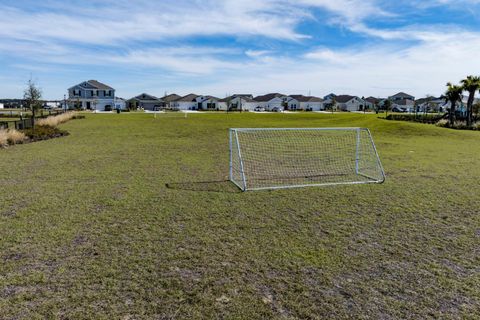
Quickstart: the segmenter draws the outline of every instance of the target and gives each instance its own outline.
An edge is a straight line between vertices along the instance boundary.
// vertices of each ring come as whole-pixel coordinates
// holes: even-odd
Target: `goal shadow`
[[[165,185],[168,189],[177,190],[192,191],[207,192],[230,193],[241,193],[242,191],[234,184],[228,180],[221,180],[217,181],[200,181],[180,182],[166,183]]]

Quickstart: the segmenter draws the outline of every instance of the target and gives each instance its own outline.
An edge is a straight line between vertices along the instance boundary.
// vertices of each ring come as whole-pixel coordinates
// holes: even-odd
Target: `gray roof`
[[[219,100],[221,102],[227,102],[232,100],[236,98],[240,98],[245,101],[248,102],[257,102],[257,101],[253,99],[252,95],[248,94],[235,94]]]
[[[323,102],[324,100],[318,97],[313,96],[295,95],[291,95],[288,97],[291,97],[300,102]]]
[[[97,89],[106,90],[113,90],[113,88],[107,85],[96,80],[88,80],[87,82],[91,85],[97,88]]]
[[[197,97],[198,97],[200,96],[192,93],[190,94],[189,94],[185,96],[181,97],[174,101],[182,101],[191,102],[195,101]]]
[[[163,101],[168,102],[174,101],[179,99],[180,98],[182,97],[176,94],[170,94],[168,95],[167,95],[161,98]]]
[[[208,96],[204,96],[205,99],[206,97],[205,101],[208,100],[219,100],[221,99],[214,96],[206,95]]]
[[[96,80],[88,80],[71,87],[69,90],[73,88],[78,86],[82,87],[86,87],[84,86],[87,85],[95,89],[104,90],[116,90],[111,87],[107,85]]]
[[[270,93],[265,95],[255,97],[253,100],[261,102],[266,102],[271,100],[275,98],[282,98],[287,96],[279,93]]]
[[[381,101],[381,99],[373,97],[374,96],[371,96],[363,100],[367,100],[365,101],[375,104]]]
[[[343,103],[347,102],[355,98],[356,98],[356,96],[346,95],[339,95],[335,97],[336,102]]]
[[[389,97],[390,98],[401,97],[401,96],[405,97],[409,97],[412,98],[413,101],[414,98],[415,97],[404,92],[400,92],[394,95]]]
[[[147,93],[143,93],[139,95],[132,98],[133,99],[141,101],[160,101],[162,100],[152,95],[146,94]]]

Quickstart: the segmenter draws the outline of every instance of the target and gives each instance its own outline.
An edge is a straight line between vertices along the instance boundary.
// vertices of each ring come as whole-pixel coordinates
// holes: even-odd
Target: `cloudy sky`
[[[223,97],[227,94],[240,93],[262,94],[272,92],[325,95],[331,92],[364,96],[387,96],[402,90],[419,97],[442,94],[446,81],[455,82],[469,74],[480,74],[480,0],[169,0],[156,1],[138,0],[66,0],[62,1],[46,0],[0,0],[0,98],[19,98],[28,79],[32,77],[39,85],[48,99],[62,98],[67,88],[84,80],[95,79],[115,87],[118,95],[127,98],[143,92],[161,96],[166,92],[209,94]]]

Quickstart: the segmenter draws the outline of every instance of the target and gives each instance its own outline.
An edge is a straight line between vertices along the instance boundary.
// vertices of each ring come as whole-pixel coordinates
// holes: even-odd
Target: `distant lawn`
[[[60,127],[72,133],[67,137],[13,147],[0,151],[0,319],[7,319],[309,319],[387,319],[462,318],[477,319],[480,315],[480,133],[455,131],[422,124],[380,120],[377,115],[349,114],[236,114],[160,115],[129,113],[87,115],[87,119],[71,121]],[[371,129],[387,174],[387,181],[382,185],[345,186],[242,193],[226,180],[228,171],[228,127],[320,127],[324,126],[363,126]]]

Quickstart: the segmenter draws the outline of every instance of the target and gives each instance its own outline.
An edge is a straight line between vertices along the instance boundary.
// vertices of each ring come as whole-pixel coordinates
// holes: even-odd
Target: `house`
[[[257,106],[259,105],[257,101],[253,100],[253,96],[249,94],[235,94],[220,100],[219,101],[220,110],[241,111],[254,111]]]
[[[125,99],[117,97],[115,99],[114,105],[116,110],[126,110],[127,108],[128,103]]]
[[[375,109],[381,104],[382,100],[383,99],[372,97],[374,96],[370,96],[365,99],[364,100],[367,107],[367,109],[371,109],[371,110]]]
[[[103,111],[108,110],[112,110],[115,102],[115,89],[96,80],[87,80],[68,89],[68,105],[70,109],[79,108],[79,109]]]
[[[152,95],[146,94],[147,93],[143,93],[130,99],[130,104],[135,106],[144,110],[153,111],[157,111],[163,108],[164,104],[162,100]]]
[[[392,110],[400,110],[406,112],[413,112],[415,107],[415,97],[411,95],[407,94],[403,92],[401,92],[387,98],[391,101],[392,101],[392,105],[391,106]]]
[[[4,104],[2,103],[0,103],[0,109],[4,109]]]
[[[327,95],[322,98],[326,101],[331,101],[334,97],[338,96],[333,93],[331,93]]]
[[[415,97],[406,93],[402,92],[400,92],[392,96],[388,97],[388,99],[392,101],[392,102],[402,100],[410,100],[414,101],[415,99]]]
[[[42,106],[43,109],[52,109],[59,108],[61,107],[61,103],[58,101],[45,101]]]
[[[185,96],[179,98],[175,100],[170,103],[173,109],[180,110],[198,110],[199,108],[199,104],[197,100],[198,96],[199,98],[201,96],[192,93]]]
[[[257,102],[259,107],[262,107],[269,111],[282,111],[285,109],[287,96],[279,93],[272,93],[261,96],[256,96],[253,100]]]
[[[215,110],[219,110],[219,98],[212,96],[198,96],[196,100],[198,104],[198,109],[201,110],[211,110],[209,111]]]
[[[335,97],[335,98],[337,109],[339,110],[352,112],[353,111],[362,111],[365,105],[365,101],[360,98],[356,96],[346,95],[339,95]]]
[[[295,110],[316,111],[320,111],[325,109],[324,104],[324,100],[320,98],[312,96],[294,95],[289,95],[293,99],[289,101],[288,100],[289,106],[289,110]],[[298,102],[298,106],[296,103],[294,102]]]
[[[173,106],[173,102],[178,99],[182,97],[176,94],[168,94],[170,95],[166,95],[160,99],[164,102],[164,104],[166,109],[174,109]]]

